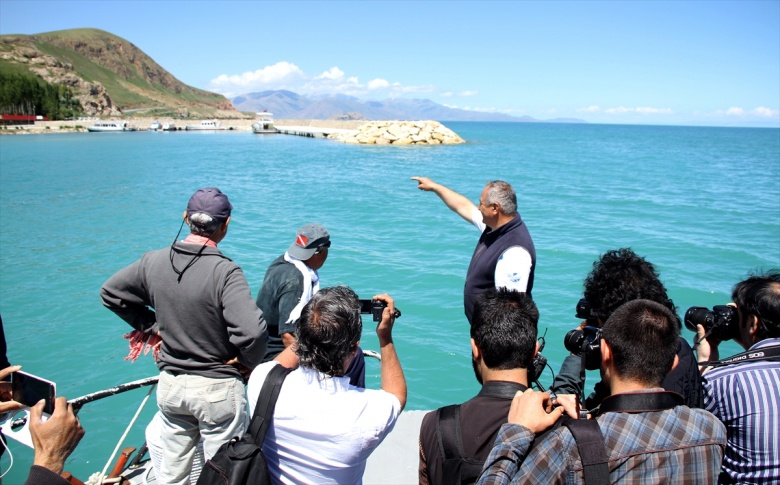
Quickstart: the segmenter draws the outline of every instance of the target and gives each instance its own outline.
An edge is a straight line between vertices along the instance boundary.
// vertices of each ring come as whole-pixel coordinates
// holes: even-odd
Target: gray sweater
[[[144,254],[140,260],[122,269],[108,279],[101,289],[103,304],[136,329],[149,332],[155,324],[163,340],[161,356],[158,366],[163,371],[219,378],[239,375],[237,370],[224,362],[237,356],[246,367],[253,368],[263,359],[268,341],[267,325],[250,292],[247,281],[240,267],[214,247],[204,247],[199,257],[200,245],[177,242],[174,246]],[[182,275],[174,271],[170,258],[172,252],[174,265]]]

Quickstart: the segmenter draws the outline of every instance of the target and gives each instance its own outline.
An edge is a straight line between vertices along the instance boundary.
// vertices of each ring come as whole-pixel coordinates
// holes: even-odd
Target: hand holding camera
[[[388,305],[385,301],[377,298],[379,294],[372,299],[359,299],[360,307],[360,314],[371,314],[374,322],[381,322],[384,310]],[[401,316],[401,312],[397,308],[393,310],[393,318],[398,318]]]
[[[736,306],[730,305],[715,305],[711,311],[705,307],[691,307],[686,311],[684,321],[686,328],[697,333],[697,326],[702,326],[705,331],[704,337],[708,339],[712,345],[716,345],[722,341],[730,340],[738,336],[739,328],[739,312]]]
[[[395,308],[393,299],[387,294],[376,295],[370,300],[359,300],[361,305],[360,314],[372,314],[374,322],[379,322],[376,329],[380,342],[380,346],[384,343],[392,342],[392,336],[391,334],[393,325],[396,318],[401,316],[401,312]]]

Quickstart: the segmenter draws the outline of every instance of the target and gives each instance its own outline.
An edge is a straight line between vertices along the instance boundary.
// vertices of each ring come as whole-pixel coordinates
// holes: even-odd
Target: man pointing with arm
[[[516,194],[511,185],[503,181],[498,180],[490,182],[485,186],[480,196],[478,206],[462,195],[445,186],[425,177],[411,177],[417,182],[420,190],[433,192],[440,197],[447,207],[478,228],[482,233],[474,252],[467,272],[464,290],[464,306],[467,319],[471,322],[475,297],[485,289],[503,287],[526,293],[530,296],[533,286],[536,258],[535,246],[528,230],[517,210]]]

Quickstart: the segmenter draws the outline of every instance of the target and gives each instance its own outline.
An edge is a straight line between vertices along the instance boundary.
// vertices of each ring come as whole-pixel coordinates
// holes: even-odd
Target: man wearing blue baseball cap
[[[224,442],[244,434],[248,421],[243,377],[233,362],[252,369],[261,362],[266,350],[268,335],[265,319],[252,298],[247,281],[240,267],[220,252],[216,245],[226,236],[232,208],[227,196],[217,188],[203,188],[192,194],[183,217],[191,232],[183,241],[174,241],[170,247],[149,252],[108,279],[101,289],[103,304],[138,331],[162,337],[158,366],[161,372],[157,391],[163,455],[157,482],[169,484],[188,484],[196,442],[202,436],[205,460],[210,459]]]

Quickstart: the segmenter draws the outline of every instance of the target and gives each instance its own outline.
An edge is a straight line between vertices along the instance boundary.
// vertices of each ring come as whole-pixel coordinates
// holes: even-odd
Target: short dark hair
[[[732,291],[732,301],[737,304],[744,316],[755,315],[760,323],[758,333],[759,340],[780,337],[780,271],[775,268],[766,272],[758,272],[750,275],[747,279],[736,284]]]
[[[470,334],[481,351],[484,363],[488,368],[502,370],[520,368],[530,368],[533,359],[537,335],[539,312],[531,297],[524,293],[504,288],[495,289],[491,288],[478,295],[475,301],[475,307],[470,329]]]
[[[343,365],[350,352],[360,340],[362,332],[362,321],[359,309],[358,297],[352,289],[346,286],[337,286],[323,289],[316,293],[302,310],[296,331],[296,352],[301,366],[313,369],[331,376],[344,376]]]
[[[584,297],[590,303],[593,314],[603,324],[616,309],[627,302],[638,299],[647,299],[658,303],[666,307],[674,314],[677,323],[681,328],[681,322],[676,315],[677,309],[672,300],[668,297],[666,288],[661,281],[658,273],[652,264],[638,255],[630,248],[623,248],[608,251],[593,263],[593,268],[584,281]]]
[[[656,302],[644,299],[638,299],[626,303],[613,312],[602,328],[602,336],[611,348],[616,372],[623,378],[641,382],[652,387],[660,387],[664,378],[671,370],[677,352],[679,332],[676,316],[665,306]]]

